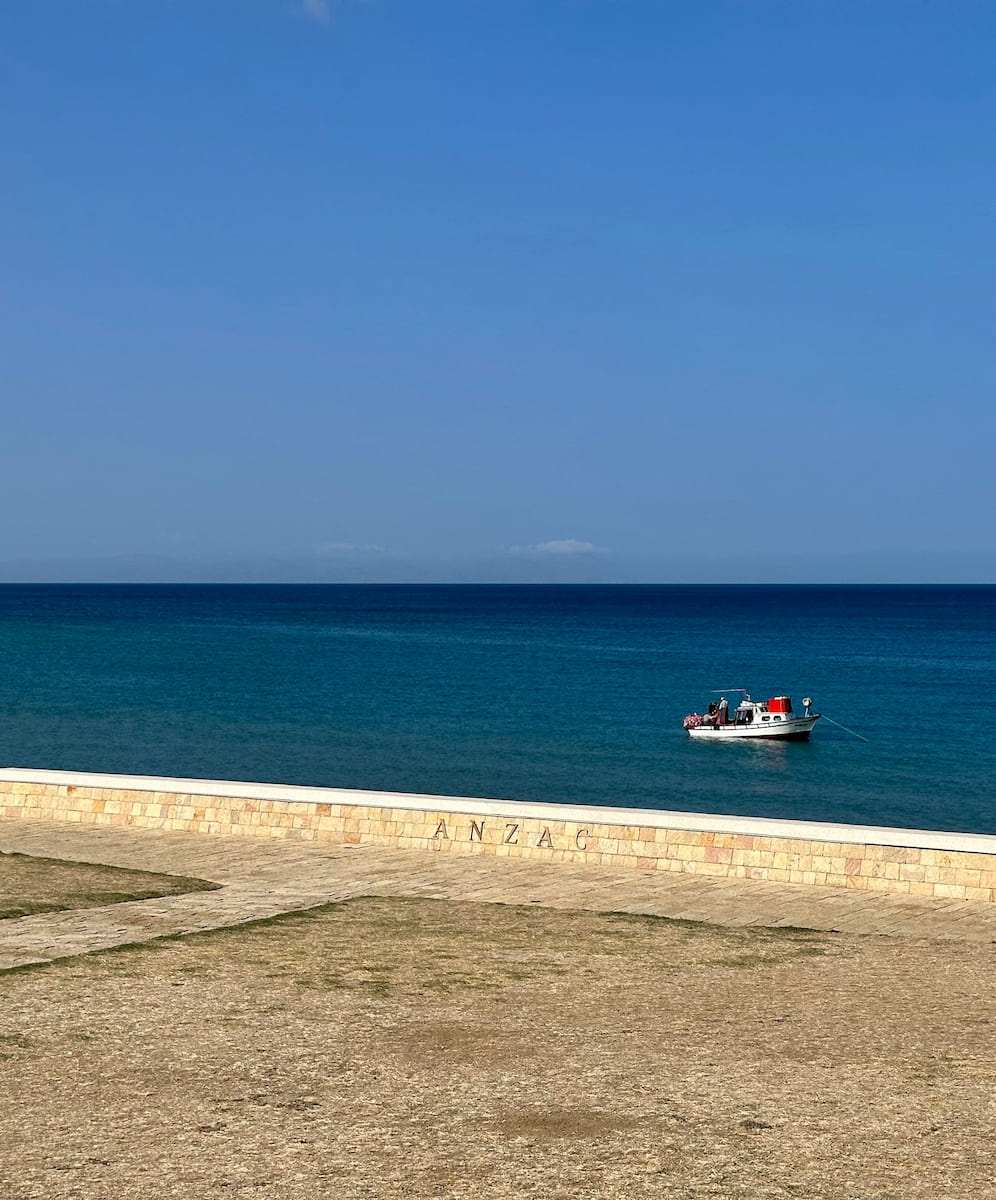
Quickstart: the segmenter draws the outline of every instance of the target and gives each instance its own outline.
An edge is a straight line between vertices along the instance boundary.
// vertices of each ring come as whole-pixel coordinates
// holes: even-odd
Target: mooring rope
[[[870,739],[859,733],[826,716],[826,714],[821,714],[824,719],[835,725],[863,741],[870,742]]]

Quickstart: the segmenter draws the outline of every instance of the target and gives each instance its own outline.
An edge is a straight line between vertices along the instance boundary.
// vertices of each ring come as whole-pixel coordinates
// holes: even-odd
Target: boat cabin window
[[[777,715],[772,718],[775,721],[781,721],[782,717]]]
[[[771,717],[768,715],[763,715],[762,717],[762,721],[770,721]]]

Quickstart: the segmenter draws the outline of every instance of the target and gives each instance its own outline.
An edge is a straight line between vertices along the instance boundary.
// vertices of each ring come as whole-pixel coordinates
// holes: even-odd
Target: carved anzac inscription
[[[520,845],[521,822],[506,822],[501,844],[510,845]],[[478,821],[471,819],[467,838],[471,842],[484,842],[485,819]],[[537,848],[557,849],[549,827],[544,826],[535,843]],[[583,827],[578,829],[574,837],[574,842],[577,849],[583,851],[589,849],[590,828]],[[451,840],[446,820],[440,820],[433,835],[434,840]]]

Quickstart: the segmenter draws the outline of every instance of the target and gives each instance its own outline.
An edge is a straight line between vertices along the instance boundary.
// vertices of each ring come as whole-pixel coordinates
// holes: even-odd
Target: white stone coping
[[[573,824],[632,826],[865,845],[894,846],[936,850],[996,854],[996,836],[782,819],[774,819],[664,810],[529,802],[246,782],[9,768],[0,770],[0,781],[249,799],[308,804],[331,804],[375,808],[454,813],[471,816],[566,821]]]

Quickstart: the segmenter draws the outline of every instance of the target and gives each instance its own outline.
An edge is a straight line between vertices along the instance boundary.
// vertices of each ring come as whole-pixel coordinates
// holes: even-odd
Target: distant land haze
[[[358,583],[498,583],[517,584],[570,583],[608,584],[703,583],[798,584],[849,583],[918,584],[996,584],[996,553],[897,552],[838,554],[675,555],[640,558],[603,551],[564,553],[506,552],[488,556],[430,556],[382,552],[372,548],[352,553],[241,556],[193,558],[151,554],[126,554],[71,558],[23,558],[0,560],[0,583]]]

